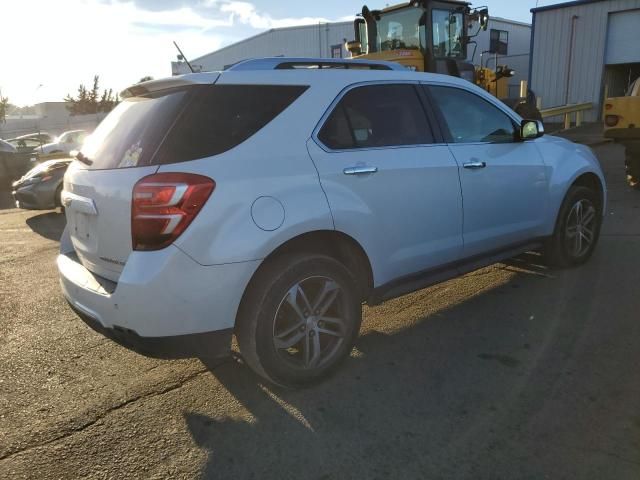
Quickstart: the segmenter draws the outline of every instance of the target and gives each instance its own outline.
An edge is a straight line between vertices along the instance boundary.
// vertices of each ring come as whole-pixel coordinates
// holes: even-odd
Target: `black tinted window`
[[[157,163],[173,163],[196,159],[214,155],[224,152],[242,143],[265,126],[300,96],[309,87],[303,86],[259,85],[215,85],[200,88],[171,131],[164,145]]]
[[[479,96],[468,91],[457,88],[434,86],[429,87],[436,104],[440,108],[451,134],[453,143],[490,142],[512,142],[515,138],[515,130],[514,125],[510,117],[493,105]]]
[[[83,154],[93,162],[90,168],[95,169],[111,169],[149,165],[162,139],[186,101],[187,93],[185,89],[162,92],[158,94],[129,98],[121,102],[100,124],[93,133],[84,143],[81,150]]]
[[[210,156],[224,152],[243,142],[271,121],[308,88],[301,86],[243,85],[207,85],[174,89],[127,99],[119,104],[102,122],[82,146],[82,153],[93,162],[91,169],[107,169],[131,167],[162,163],[176,163]]]
[[[350,91],[342,98],[325,123],[319,134],[319,139],[330,148],[338,149],[410,145],[433,143],[433,137],[417,93],[413,85],[373,85],[356,88]]]

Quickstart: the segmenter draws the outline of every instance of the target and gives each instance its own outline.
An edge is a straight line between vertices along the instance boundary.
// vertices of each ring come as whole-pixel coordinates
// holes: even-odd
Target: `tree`
[[[105,89],[100,96],[99,80],[99,76],[95,75],[93,81],[93,85],[90,91],[84,84],[80,84],[78,88],[77,96],[75,97],[68,95],[64,98],[67,110],[73,115],[89,114],[101,112],[110,112],[119,102],[119,98],[117,94],[114,95],[112,89]]]
[[[8,97],[3,97],[0,90],[0,123],[6,123],[6,116],[8,112],[9,106],[9,101]]]
[[[105,89],[98,103],[97,108],[97,112],[108,112],[112,110],[119,102],[119,97],[117,93],[114,97],[112,89],[107,90]]]

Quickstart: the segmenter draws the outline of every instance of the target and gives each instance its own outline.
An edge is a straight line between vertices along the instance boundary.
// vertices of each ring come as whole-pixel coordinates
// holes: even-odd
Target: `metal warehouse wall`
[[[531,26],[527,24],[513,21],[497,17],[490,17],[488,28],[486,31],[481,31],[479,35],[474,39],[477,43],[476,52],[472,59],[473,51],[473,45],[469,45],[469,60],[475,64],[480,66],[480,59],[482,52],[490,50],[490,30],[493,29],[508,31],[508,55],[504,56],[498,56],[498,65],[506,65],[515,70],[516,74],[509,80],[510,90],[510,96],[517,96],[519,93],[519,85],[521,80],[527,80],[529,73],[529,61],[531,30]],[[486,53],[482,60],[483,65],[487,65],[487,57],[489,57],[488,66],[495,69],[495,64],[494,55]]]
[[[349,56],[348,52],[344,49],[344,39],[354,40],[353,22],[334,23],[274,29],[268,31],[226,47],[199,58],[192,60],[193,65],[202,65],[203,70],[208,71],[221,70],[225,65],[229,65],[241,60],[258,57],[272,56],[331,57],[331,46],[340,44],[343,58]]]
[[[533,12],[533,49],[531,73],[529,85],[542,100],[542,107],[551,107],[565,104],[567,93],[566,82],[569,63],[571,24],[574,15],[578,16],[575,29],[568,94],[568,103],[593,102],[596,107],[585,114],[585,120],[594,121],[599,120],[604,87],[603,78],[608,19],[608,13],[640,8],[640,0],[608,0],[580,3],[567,7]],[[629,45],[629,48],[639,49],[637,45]]]

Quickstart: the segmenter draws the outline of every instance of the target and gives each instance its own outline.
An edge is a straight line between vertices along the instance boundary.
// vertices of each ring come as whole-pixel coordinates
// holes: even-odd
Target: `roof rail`
[[[267,57],[244,60],[229,66],[224,69],[228,71],[274,70],[285,69],[358,69],[381,70],[407,70],[404,66],[395,62],[363,60],[357,59],[352,60],[346,59],[313,58],[295,57]]]

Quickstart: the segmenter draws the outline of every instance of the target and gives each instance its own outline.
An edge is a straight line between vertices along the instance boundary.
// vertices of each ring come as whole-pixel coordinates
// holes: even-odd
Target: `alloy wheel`
[[[596,229],[597,211],[595,207],[591,201],[583,198],[577,201],[570,210],[567,220],[565,232],[565,243],[568,253],[574,258],[579,258],[588,252],[595,240]]]
[[[318,368],[330,363],[345,340],[347,328],[345,296],[342,289],[336,281],[324,276],[313,276],[296,283],[289,289],[280,303],[276,312],[273,325],[273,344],[280,358],[293,368],[305,370]]]

